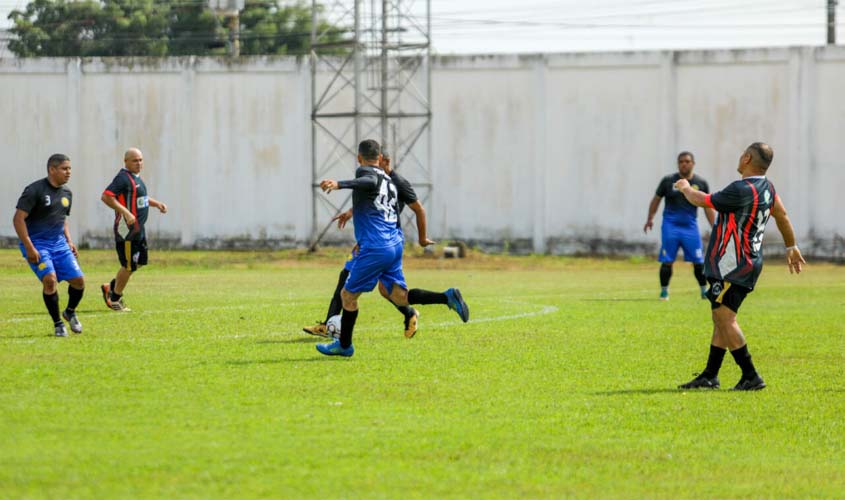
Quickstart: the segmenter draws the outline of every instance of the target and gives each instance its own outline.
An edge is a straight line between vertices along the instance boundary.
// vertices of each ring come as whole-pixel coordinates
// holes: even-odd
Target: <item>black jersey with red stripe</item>
[[[115,212],[114,231],[117,240],[142,238],[144,234],[144,226],[148,217],[149,205],[149,198],[147,194],[147,189],[140,175],[134,175],[124,167],[115,177],[103,193],[115,197],[118,203],[129,209],[137,219],[131,227],[127,226],[128,234],[122,235],[120,229],[120,222],[122,217],[119,213]]]
[[[765,176],[752,176],[733,182],[721,191],[706,196],[706,204],[718,212],[718,218],[713,228],[705,257],[705,276],[730,282],[752,290],[762,270],[763,258],[761,249],[764,231],[777,195],[773,184]]]

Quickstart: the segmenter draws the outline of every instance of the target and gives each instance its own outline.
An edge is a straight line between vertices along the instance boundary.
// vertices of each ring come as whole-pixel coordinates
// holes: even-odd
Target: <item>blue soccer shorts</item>
[[[403,244],[400,242],[391,247],[371,249],[361,249],[352,261],[350,272],[344,287],[348,292],[359,293],[372,291],[380,280],[390,294],[394,285],[407,289],[402,268],[403,258]]]
[[[684,257],[684,261],[699,264],[704,262],[703,252],[701,238],[697,226],[685,227],[680,227],[664,224],[661,229],[661,234],[662,242],[658,262],[667,263],[673,263],[676,259],[679,247],[683,249]]]
[[[27,262],[40,281],[43,281],[44,277],[51,273],[55,273],[59,282],[74,279],[83,276],[83,273],[67,242],[62,242],[49,245],[33,242],[40,255],[40,261],[35,264]],[[22,243],[19,246],[25,260],[26,258],[26,252]]]
[[[347,260],[344,266],[344,269],[351,272],[354,265],[355,260],[359,253],[359,247],[356,245],[352,250],[347,258]]]

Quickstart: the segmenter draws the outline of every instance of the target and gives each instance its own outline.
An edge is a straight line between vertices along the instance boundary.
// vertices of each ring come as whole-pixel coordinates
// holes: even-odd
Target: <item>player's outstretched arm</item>
[[[689,203],[698,207],[707,207],[706,200],[707,195],[700,191],[692,189],[692,188],[687,180],[682,178],[675,183],[674,187],[683,194]]]
[[[21,209],[17,209],[13,217],[13,225],[18,236],[24,246],[27,257],[27,261],[33,264],[40,262],[40,254],[32,242],[29,236],[25,220],[29,214]]]
[[[661,197],[657,196],[654,196],[649,205],[647,221],[643,228],[644,233],[646,233],[653,228],[653,220],[655,216],[658,209],[660,203]]]
[[[794,229],[788,216],[785,208],[779,196],[776,195],[774,204],[771,213],[782,236],[785,245],[787,249],[787,262],[790,273],[800,273],[802,270],[802,264],[806,263],[797,245],[794,233]]]
[[[419,201],[415,201],[407,206],[415,213],[416,219],[416,223],[418,230],[418,239],[420,246],[425,247],[436,243],[427,237],[427,224],[426,213],[423,206]]]

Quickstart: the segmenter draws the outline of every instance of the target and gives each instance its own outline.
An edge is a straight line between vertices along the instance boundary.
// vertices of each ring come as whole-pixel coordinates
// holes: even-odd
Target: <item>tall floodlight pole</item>
[[[423,204],[431,196],[431,162],[430,0],[332,0],[321,3],[312,0],[311,63],[312,143],[312,233],[310,248],[315,251],[320,241],[351,242],[354,238],[349,230],[342,232],[334,228],[331,218],[349,207],[351,200],[349,192],[325,196],[319,188],[319,182],[326,178],[342,179],[354,176],[358,141],[368,138],[378,139],[391,155],[393,166],[412,182]],[[402,226],[407,230],[415,227],[415,220],[407,214]]]
[[[836,0],[828,0],[827,7],[827,44],[832,45],[836,44],[836,9],[838,1]]]

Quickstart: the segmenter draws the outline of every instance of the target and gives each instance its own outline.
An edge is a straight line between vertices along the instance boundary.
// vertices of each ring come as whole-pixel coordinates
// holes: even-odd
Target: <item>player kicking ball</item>
[[[353,333],[358,314],[358,297],[363,293],[372,291],[379,282],[383,283],[391,302],[399,306],[408,306],[408,292],[402,268],[403,247],[404,243],[398,224],[397,199],[397,190],[390,178],[379,166],[381,155],[380,146],[375,140],[363,140],[358,147],[358,164],[355,179],[340,182],[328,179],[321,181],[320,186],[327,193],[339,189],[353,189],[353,215],[355,222],[355,235],[359,250],[341,292],[342,311],[340,337],[331,343],[316,345],[317,350],[324,355],[349,357],[354,354]]]
[[[392,169],[389,156],[383,151],[379,166],[390,178],[397,190],[397,224],[403,237],[401,229],[401,213],[406,205],[415,213],[418,232],[418,242],[424,247],[435,243],[427,237],[427,224],[425,211],[409,181]],[[304,327],[303,331],[308,334],[332,338],[339,337],[339,328],[332,332],[328,327],[332,318],[340,314],[342,310],[341,292],[359,253],[359,248],[357,244],[353,249],[340,275],[324,321],[320,322],[313,326]],[[409,304],[419,305],[428,304],[443,304],[456,311],[463,321],[467,322],[469,318],[469,309],[457,288],[451,288],[442,293],[412,288],[408,293]],[[401,306],[393,303],[397,310],[403,315],[405,338],[412,338],[418,330],[419,312],[409,305]],[[338,228],[343,229],[348,221],[353,218],[353,210],[347,210],[332,219],[338,221]],[[384,283],[378,282],[379,293],[386,299],[390,300],[389,293]]]

